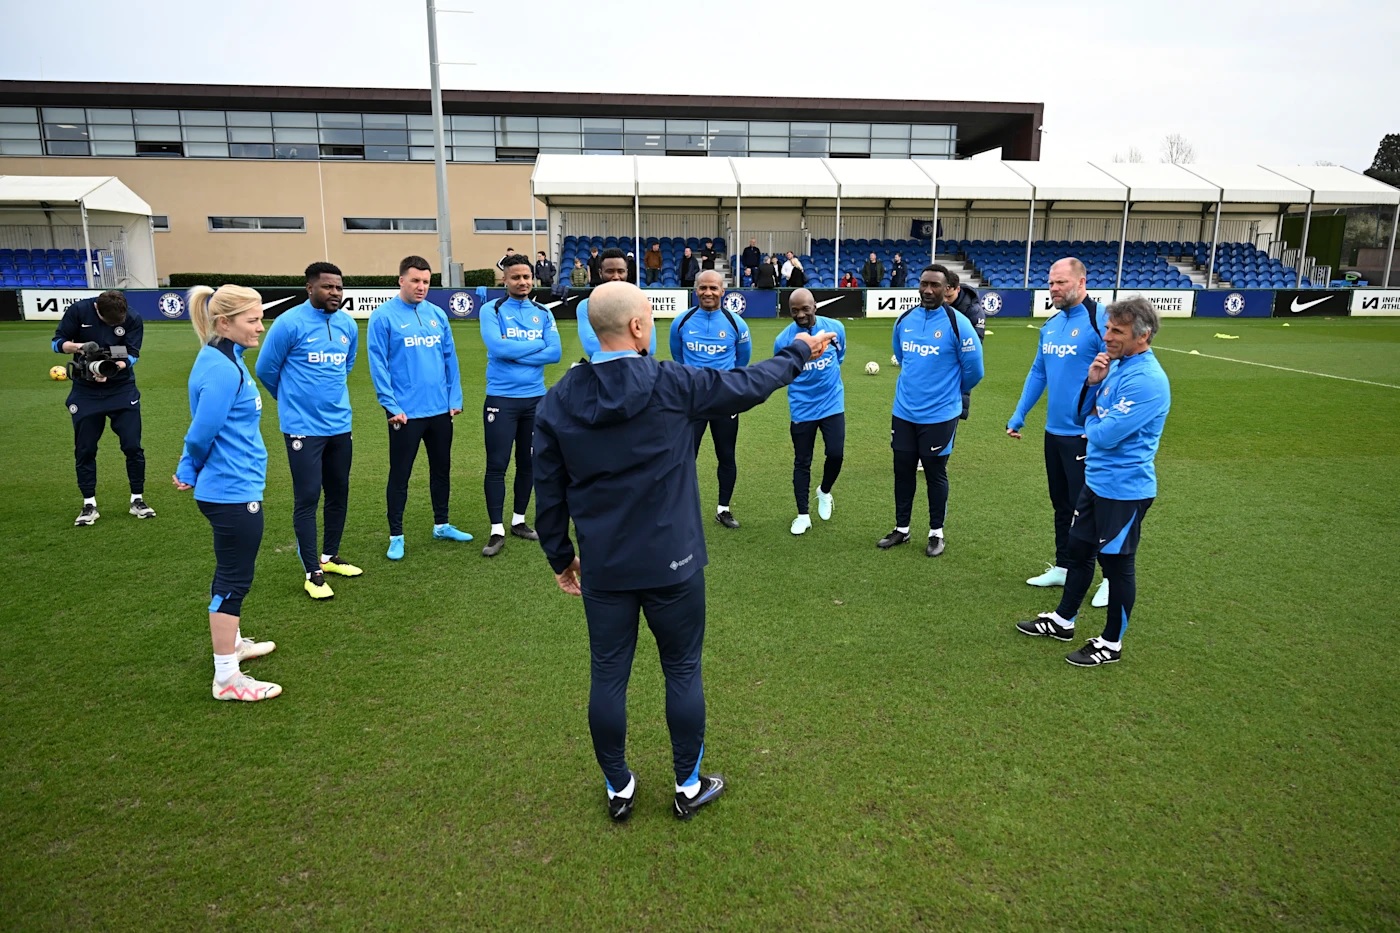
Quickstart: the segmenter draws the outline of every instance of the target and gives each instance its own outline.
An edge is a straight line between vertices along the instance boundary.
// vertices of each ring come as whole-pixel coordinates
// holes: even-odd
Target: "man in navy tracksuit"
[[[561,590],[583,598],[592,654],[589,722],[596,756],[605,776],[610,817],[621,822],[631,815],[638,781],[625,762],[626,691],[637,640],[639,612],[644,612],[657,642],[666,683],[666,715],[672,741],[676,817],[686,819],[724,792],[723,776],[700,774],[706,724],[701,662],[705,623],[704,567],[707,561],[693,448],[693,423],[749,409],[798,376],[805,360],[822,355],[832,334],[800,334],[773,358],[747,368],[694,368],[645,356],[653,326],[650,304],[641,290],[628,282],[602,284],[592,295],[592,321],[602,346],[589,363],[570,370],[549,392],[538,410],[535,435],[537,522],[541,542]],[[571,519],[578,537],[577,551],[568,534]]]
[[[1036,406],[1043,392],[1047,394],[1044,453],[1050,500],[1053,507],[1056,557],[1054,565],[1025,582],[1037,587],[1064,586],[1070,545],[1069,532],[1073,511],[1083,485],[1087,442],[1077,412],[1080,392],[1093,359],[1105,350],[1103,314],[1086,307],[1086,271],[1079,259],[1065,257],[1052,266],[1049,283],[1051,299],[1058,311],[1040,329],[1036,352],[1019,401],[1005,428],[1009,437],[1019,439],[1028,413]],[[1095,607],[1107,606],[1109,581],[1105,580],[1092,600]]]
[[[502,268],[507,297],[484,304],[480,314],[481,336],[487,352],[486,395],[483,406],[483,424],[486,452],[484,490],[491,530],[482,556],[495,557],[505,544],[504,514],[505,476],[514,449],[516,463],[511,534],[527,540],[538,540],[538,534],[525,522],[533,481],[533,442],[535,409],[545,393],[544,367],[561,359],[561,343],[556,323],[550,311],[530,298],[534,273],[525,257],[507,257]]]
[[[1155,458],[1171,403],[1169,380],[1149,346],[1160,325],[1157,313],[1148,299],[1134,296],[1108,306],[1104,336],[1106,351],[1098,353],[1089,368],[1075,412],[1087,438],[1085,481],[1077,501],[1070,530],[1067,577],[1058,609],[1016,626],[1022,634],[1068,641],[1074,637],[1076,615],[1092,581],[1095,555],[1110,586],[1105,630],[1065,658],[1072,665],[1089,667],[1120,661],[1122,642],[1136,597],[1135,559],[1142,523],[1157,493]]]
[[[378,399],[388,418],[390,465],[386,493],[390,541],[387,558],[398,561],[404,556],[403,516],[411,474],[420,443],[427,449],[434,523],[433,538],[469,542],[473,537],[449,524],[451,449],[454,417],[461,412],[463,403],[459,369],[447,316],[442,309],[426,300],[431,277],[430,266],[423,257],[409,256],[400,265],[400,294],[373,311],[368,326],[369,368]]]
[[[673,360],[701,368],[728,370],[747,367],[751,356],[751,340],[747,322],[721,307],[725,289],[722,277],[716,270],[701,271],[695,282],[697,304],[673,320],[670,330],[670,352]],[[710,431],[717,460],[717,475],[719,490],[716,520],[727,528],[736,529],[740,524],[732,514],[730,504],[737,477],[735,452],[739,427],[737,413],[697,421],[694,427],[694,451],[697,456],[707,427]]]
[[[840,370],[846,354],[845,326],[836,320],[816,315],[815,298],[809,290],[800,287],[789,296],[789,307],[793,322],[775,337],[773,348],[774,356],[791,345],[796,334],[826,332],[835,335],[821,356],[806,363],[800,376],[787,389],[791,420],[790,432],[794,448],[793,484],[798,513],[790,528],[792,535],[804,534],[811,526],[809,507],[811,467],[817,432],[822,434],[825,450],[825,458],[821,483],[817,489],[818,513],[822,521],[831,519],[834,503],[831,491],[843,465],[845,432],[844,391]]]
[[[894,464],[895,528],[876,544],[886,550],[909,541],[911,516],[919,463],[924,467],[928,495],[930,528],[926,556],[937,557],[945,550],[944,524],[949,491],[947,468],[964,399],[984,376],[981,342],[967,317],[945,304],[946,274],[931,265],[922,271],[919,286],[922,305],[899,316],[893,328],[892,347],[899,370],[892,414],[891,443]]]
[[[338,310],[344,293],[341,270],[328,262],[314,262],[306,268],[308,301],[279,315],[265,337],[255,363],[257,377],[276,401],[292,476],[294,495],[293,525],[305,574],[304,590],[315,600],[334,596],[324,579],[325,572],[357,577],[362,571],[338,555],[347,514],[352,452],[352,415],[347,381],[358,354],[358,326],[349,315]],[[325,489],[324,545],[317,550],[316,508]]]
[[[141,519],[155,517],[155,511],[143,500],[145,471],[140,400],[134,373],[143,342],[143,322],[139,315],[129,310],[123,293],[108,290],[97,297],[74,302],[65,311],[51,342],[54,352],[74,355],[74,362],[67,368],[73,384],[65,403],[73,422],[75,463],[77,480],[84,502],[74,526],[91,526],[99,517],[96,500],[98,443],[109,420],[126,460],[130,497],[129,513]],[[115,372],[107,376],[93,373],[91,355],[106,349],[126,356],[98,364]]]

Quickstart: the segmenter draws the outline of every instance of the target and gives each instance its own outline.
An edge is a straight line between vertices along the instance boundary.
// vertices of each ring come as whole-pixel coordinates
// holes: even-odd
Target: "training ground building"
[[[0,176],[114,176],[151,206],[158,275],[185,272],[296,274],[309,261],[329,258],[349,274],[392,274],[403,255],[420,254],[439,264],[432,122],[427,90],[0,81]],[[445,134],[454,259],[469,269],[492,267],[506,249],[556,248],[566,234],[598,234],[616,212],[595,204],[555,211],[532,197],[531,176],[540,155],[680,156],[743,159],[958,159],[999,148],[1006,159],[1038,160],[1043,103],[1019,103],[444,91]],[[642,215],[643,236],[723,236],[733,207],[716,200],[707,204],[653,205]],[[28,216],[22,225],[0,219],[0,248],[81,248],[71,225],[63,229]],[[797,233],[801,229],[785,217],[764,224],[775,231]],[[772,247],[800,249],[805,244],[783,240]]]

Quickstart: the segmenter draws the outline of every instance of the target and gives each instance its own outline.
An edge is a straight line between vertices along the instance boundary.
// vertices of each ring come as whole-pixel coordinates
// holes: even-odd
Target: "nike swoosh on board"
[[[1295,297],[1292,301],[1290,308],[1293,313],[1299,313],[1309,308],[1327,301],[1332,296],[1325,296],[1322,298],[1301,304],[1299,304],[1299,297]]]
[[[845,296],[840,296],[833,298],[824,300],[816,303],[814,307],[818,309],[841,300]]]

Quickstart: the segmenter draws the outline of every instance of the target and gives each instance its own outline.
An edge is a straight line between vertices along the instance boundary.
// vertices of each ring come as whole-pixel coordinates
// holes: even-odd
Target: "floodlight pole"
[[[441,279],[443,287],[459,287],[460,283],[453,271],[449,197],[447,185],[442,94],[440,77],[436,19],[437,15],[435,0],[426,0],[430,69],[430,80],[434,138],[434,152],[437,204],[437,221],[441,269]]]

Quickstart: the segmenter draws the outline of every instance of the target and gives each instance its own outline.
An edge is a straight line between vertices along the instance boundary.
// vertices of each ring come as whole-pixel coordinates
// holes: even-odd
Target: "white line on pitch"
[[[1294,373],[1321,377],[1393,389],[1400,389],[1400,385],[1389,384],[1354,378],[1263,363],[1207,354],[1191,351],[1162,347],[1153,345],[1152,350],[1164,350],[1185,355],[1196,355],[1203,358],[1233,362],[1256,366]]]

